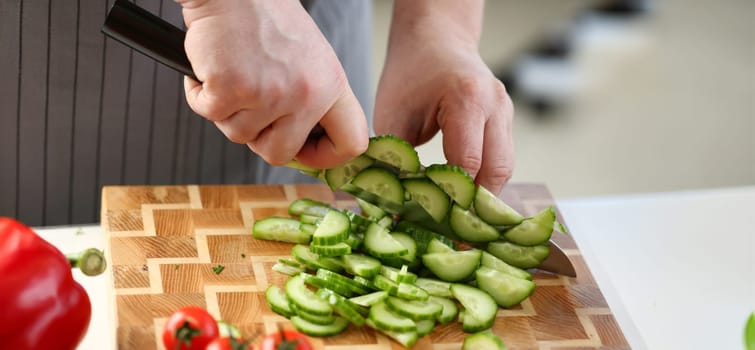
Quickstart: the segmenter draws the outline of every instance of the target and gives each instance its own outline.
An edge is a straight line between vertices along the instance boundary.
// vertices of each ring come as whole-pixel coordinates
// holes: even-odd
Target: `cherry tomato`
[[[204,350],[209,343],[219,336],[219,332],[216,320],[204,308],[192,306],[179,309],[171,315],[165,324],[162,335],[165,348],[169,350]]]
[[[261,350],[311,350],[312,348],[307,337],[297,331],[289,329],[281,329],[279,332],[266,335],[261,344]]]
[[[251,350],[254,348],[246,342],[240,339],[234,338],[224,337],[216,338],[206,346],[205,350]]]

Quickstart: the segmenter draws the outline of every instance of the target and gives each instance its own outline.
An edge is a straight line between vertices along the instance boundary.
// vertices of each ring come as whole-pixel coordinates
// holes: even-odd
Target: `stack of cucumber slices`
[[[295,243],[291,251],[292,259],[279,259],[272,270],[291,276],[283,289],[273,285],[266,291],[266,299],[271,310],[289,319],[299,331],[312,336],[331,336],[343,332],[350,324],[374,328],[409,348],[421,337],[432,332],[434,326],[458,320],[465,332],[472,333],[464,343],[464,348],[487,349],[505,348],[501,340],[490,331],[499,307],[507,308],[517,305],[533,293],[535,285],[527,269],[536,267],[547,258],[549,251],[548,241],[556,223],[554,208],[548,208],[532,217],[525,218],[485,188],[477,186],[462,168],[450,165],[422,166],[413,147],[401,138],[385,135],[372,138],[367,151],[350,162],[336,168],[324,170],[309,169],[298,164],[291,165],[310,175],[323,179],[332,189],[368,195],[370,202],[357,198],[361,213],[338,208],[310,199],[297,199],[288,206],[291,217],[269,217],[255,221],[253,232],[254,238]],[[421,207],[438,227],[448,228],[443,234],[427,228],[426,222],[412,220],[405,210],[412,205]]]

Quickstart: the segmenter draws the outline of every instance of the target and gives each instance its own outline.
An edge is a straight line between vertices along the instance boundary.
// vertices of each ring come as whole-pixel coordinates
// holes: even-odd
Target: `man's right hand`
[[[318,168],[328,168],[344,162],[362,153],[367,148],[368,134],[365,115],[349,85],[344,71],[332,48],[298,0],[257,1],[253,0],[177,0],[183,7],[183,16],[188,28],[185,41],[185,48],[195,74],[202,84],[186,77],[185,88],[187,101],[194,111],[214,123],[233,142],[246,144],[271,165],[282,165],[295,158],[306,165]],[[325,129],[326,136],[307,142],[308,133],[319,123]]]

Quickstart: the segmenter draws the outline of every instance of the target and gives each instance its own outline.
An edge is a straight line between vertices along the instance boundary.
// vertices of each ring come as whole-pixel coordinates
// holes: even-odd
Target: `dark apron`
[[[289,169],[270,167],[243,145],[231,143],[209,122],[191,112],[184,99],[181,75],[105,37],[99,32],[111,1],[93,0],[66,1],[18,0],[1,0],[0,5],[0,164],[0,216],[11,216],[33,226],[90,223],[99,221],[100,190],[104,185],[259,183],[282,183],[313,182],[310,178]],[[369,78],[371,4],[367,1],[314,0],[303,2],[333,46],[347,73],[351,85],[367,113],[371,115],[372,105]],[[141,0],[136,3],[178,26],[183,26],[179,5],[171,0]]]

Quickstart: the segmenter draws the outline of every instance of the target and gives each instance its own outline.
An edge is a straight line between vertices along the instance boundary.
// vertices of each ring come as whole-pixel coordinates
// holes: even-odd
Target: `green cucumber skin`
[[[409,193],[411,199],[417,202],[421,207],[425,209],[436,222],[442,222],[448,213],[450,206],[450,198],[443,190],[430,180],[425,178],[418,179],[406,179],[401,182],[406,192]]]
[[[325,170],[325,181],[332,190],[340,189],[343,185],[351,181],[358,173],[374,164],[374,159],[371,158],[365,155],[361,155],[342,165],[329,169]]]
[[[374,159],[387,163],[403,172],[410,173],[415,173],[419,171],[420,165],[418,154],[412,145],[408,142],[400,138],[393,135],[381,135],[370,138],[367,150],[365,152],[366,155]]]
[[[300,230],[301,223],[296,219],[281,217],[267,217],[267,218],[256,220],[253,226],[252,232],[252,236],[257,239],[270,240],[293,243],[305,244],[310,242],[311,235]]]
[[[348,326],[350,324],[347,320],[339,316],[335,318],[331,324],[327,325],[319,325],[305,320],[297,315],[291,318],[292,325],[299,331],[310,336],[331,336],[342,333]]]
[[[524,219],[524,217],[484,187],[478,186],[473,206],[476,213],[483,221],[493,226],[508,226],[520,224]]]
[[[404,190],[399,180],[394,174],[387,170],[380,168],[373,167],[365,169],[361,172],[352,180],[350,184],[355,186],[376,196],[397,205],[403,205],[405,196]]]
[[[499,271],[521,279],[532,280],[532,274],[525,270],[514,266],[509,264],[493,255],[483,250],[481,261],[481,266],[485,266]]]
[[[422,255],[423,264],[441,280],[448,282],[459,282],[467,279],[472,275],[479,265],[481,257],[481,251],[456,251],[448,253],[433,253]]]
[[[507,308],[517,305],[530,296],[534,292],[535,286],[534,282],[524,279],[517,278],[502,272],[482,266],[475,273],[477,284],[480,289],[488,293],[496,302],[500,307]]]
[[[517,225],[505,231],[503,235],[506,240],[519,245],[528,246],[533,246],[542,244],[548,241],[551,237],[555,223],[556,215],[555,211],[553,207],[549,207],[532,217],[526,219]]]
[[[523,269],[527,269],[534,268],[541,264],[548,256],[550,252],[550,245],[525,246],[521,246],[510,242],[500,241],[488,243],[487,252],[502,260],[508,264]]]
[[[474,199],[476,188],[474,181],[463,168],[456,165],[434,164],[425,169],[425,175],[448,194],[451,199],[464,209],[469,209]]]
[[[454,296],[464,307],[467,312],[463,322],[463,329],[465,332],[472,333],[484,330],[492,327],[498,310],[498,306],[495,300],[487,292],[471,286],[462,284],[452,284],[451,289]]]

